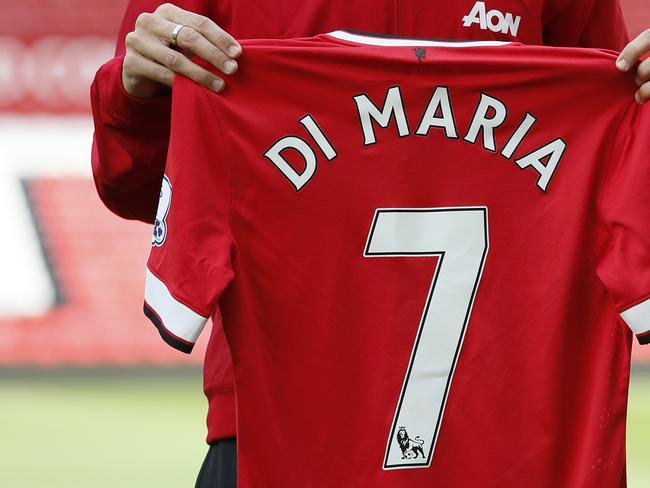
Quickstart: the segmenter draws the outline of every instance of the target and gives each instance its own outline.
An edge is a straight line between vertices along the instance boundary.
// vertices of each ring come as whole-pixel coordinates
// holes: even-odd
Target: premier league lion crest
[[[400,426],[396,435],[397,442],[402,452],[402,459],[416,459],[420,455],[425,458],[423,447],[424,441],[417,435],[414,440],[410,438],[404,426]]]
[[[159,200],[159,203],[155,220],[152,238],[152,246],[162,246],[167,236],[167,226],[166,219],[170,208],[172,189],[171,184],[167,176],[164,176],[162,183]]]

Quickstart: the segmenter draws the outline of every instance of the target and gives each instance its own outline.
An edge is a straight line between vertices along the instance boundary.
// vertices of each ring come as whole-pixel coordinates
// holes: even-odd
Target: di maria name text
[[[464,134],[460,133],[452,107],[449,87],[439,86],[434,88],[415,131],[411,133],[399,85],[388,88],[382,105],[378,106],[364,93],[353,97],[362,134],[363,146],[377,145],[376,126],[384,128],[394,125],[399,136],[429,136],[431,129],[441,130],[446,138],[474,144],[480,139],[483,148],[515,163],[519,168],[534,171],[538,174],[536,184],[539,189],[546,192],[566,149],[566,143],[559,137],[539,147],[520,151],[522,144],[537,121],[534,115],[527,113],[513,131],[500,139],[507,142],[498,148],[494,132],[507,121],[508,113],[506,104],[484,92],[478,97],[474,114]],[[309,141],[294,135],[285,136],[276,141],[263,155],[273,163],[299,192],[314,176],[317,166],[317,155],[314,144],[330,162],[338,156],[335,146],[311,115],[306,115],[299,120],[314,141]],[[304,160],[304,168],[300,173],[284,158],[285,150],[296,150]]]

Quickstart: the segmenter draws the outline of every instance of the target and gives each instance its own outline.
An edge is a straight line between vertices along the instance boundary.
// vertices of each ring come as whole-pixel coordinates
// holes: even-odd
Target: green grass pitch
[[[192,487],[206,449],[204,441],[206,404],[201,391],[200,371],[196,370],[111,370],[77,371],[73,370],[55,373],[0,371],[0,486],[26,488],[82,488],[146,487],[167,488]],[[630,488],[650,487],[650,371],[635,373],[631,384],[628,424],[628,471]]]

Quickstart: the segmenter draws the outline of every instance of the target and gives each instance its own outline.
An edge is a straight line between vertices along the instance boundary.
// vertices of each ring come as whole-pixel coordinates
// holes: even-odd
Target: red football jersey
[[[393,487],[398,486],[601,487],[625,486],[625,420],[632,331],[644,342],[650,341],[650,166],[647,152],[650,114],[633,101],[634,81],[614,69],[614,52],[540,47],[498,42],[441,42],[378,37],[339,31],[309,39],[246,42],[239,72],[219,96],[179,76],[174,86],[171,143],[148,266],[145,310],[169,344],[189,352],[207,319],[219,307],[234,361],[237,414],[239,487]]]
[[[534,44],[622,49],[628,39],[618,0],[489,0],[456,0],[452,2],[440,0],[248,0],[175,0],[174,5],[207,16],[236,38],[286,38],[310,36],[345,27],[397,35],[460,39],[516,41],[527,44]],[[95,127],[92,157],[93,174],[99,195],[108,207],[123,217],[153,221],[156,212],[157,196],[164,171],[169,139],[171,97],[167,95],[148,99],[142,99],[128,95],[122,85],[122,62],[124,58],[126,34],[133,30],[139,13],[154,11],[165,0],[130,0],[117,39],[116,56],[99,70],[90,91]],[[212,329],[204,366],[204,390],[208,399],[208,442],[235,436],[235,425],[232,363],[219,321]]]

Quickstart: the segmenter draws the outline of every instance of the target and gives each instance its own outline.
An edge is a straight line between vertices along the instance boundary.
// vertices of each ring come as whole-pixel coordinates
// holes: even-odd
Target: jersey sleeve
[[[650,183],[650,112],[646,107],[634,106],[619,128],[619,139],[615,145],[612,160],[605,179],[600,208],[606,226],[611,239],[609,248],[598,265],[598,275],[608,291],[621,316],[643,345],[650,343],[650,194],[648,190]]]
[[[543,27],[543,45],[555,46],[596,48],[620,51],[628,41],[628,36],[619,0],[546,0],[542,17]]]
[[[158,329],[164,341],[176,349],[189,353],[208,319],[216,310],[219,297],[232,278],[231,255],[232,241],[229,229],[229,208],[231,195],[230,170],[224,155],[224,146],[213,108],[205,89],[183,77],[177,76],[173,87],[171,133],[169,150],[152,237],[152,247],[147,267],[146,276],[144,312]]]

